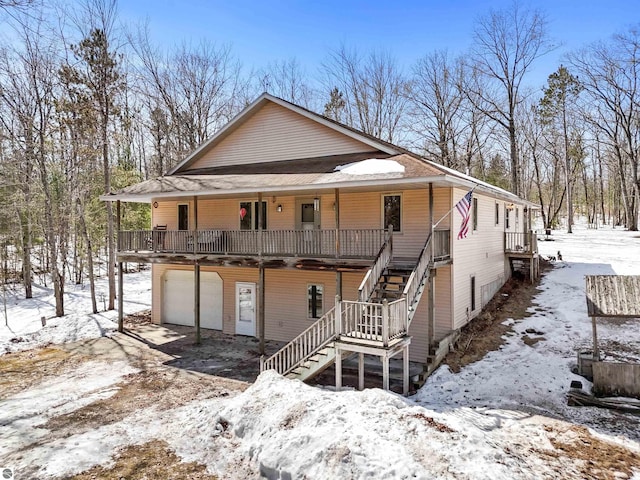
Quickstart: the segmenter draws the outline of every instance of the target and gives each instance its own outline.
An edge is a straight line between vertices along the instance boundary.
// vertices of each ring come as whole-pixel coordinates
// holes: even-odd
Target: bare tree
[[[636,26],[624,33],[615,35],[608,41],[595,43],[569,55],[569,60],[591,100],[591,104],[589,120],[601,131],[617,163],[616,167],[617,173],[620,177],[620,190],[628,229],[638,230],[638,215],[640,198],[640,31]]]
[[[65,280],[64,263],[64,232],[59,219],[64,216],[59,200],[59,194],[64,188],[64,179],[51,160],[52,154],[52,119],[55,101],[55,62],[58,56],[55,45],[45,28],[41,18],[25,17],[18,25],[16,32],[18,39],[12,51],[4,51],[0,61],[3,83],[0,94],[14,121],[11,131],[16,145],[18,145],[30,178],[22,178],[31,185],[21,188],[27,200],[31,195],[31,188],[39,184],[43,202],[43,230],[48,257],[48,264],[53,283],[56,316],[64,316],[64,286]],[[23,235],[23,277],[30,277],[31,231],[31,210],[27,214],[26,224],[22,221]],[[24,208],[32,209],[33,205],[28,201]],[[38,182],[32,184],[31,173]]]
[[[261,89],[283,99],[309,109],[314,109],[316,94],[307,81],[308,76],[296,58],[292,58],[288,60],[271,62],[267,67],[258,71],[257,75]]]
[[[547,20],[540,11],[525,9],[516,1],[506,10],[494,10],[477,21],[473,35],[474,43],[471,53],[472,66],[478,75],[485,78],[492,83],[492,87],[484,90],[477,89],[474,83],[467,84],[466,89],[473,94],[468,97],[473,101],[480,100],[479,106],[485,114],[504,129],[508,136],[510,161],[511,188],[514,193],[521,194],[520,175],[520,160],[518,150],[516,112],[524,98],[522,81],[534,61],[551,50],[547,30]]]
[[[155,154],[161,167],[168,169],[173,166],[186,154],[202,143],[216,130],[233,117],[247,102],[242,94],[245,86],[240,77],[240,65],[233,56],[229,46],[220,46],[204,41],[194,45],[184,43],[170,54],[166,54],[153,45],[145,28],[140,28],[130,39],[138,58],[138,91],[142,94],[148,113],[148,128],[152,136]]]
[[[325,85],[327,89],[327,98],[336,89],[341,93],[344,101],[343,118],[345,123],[366,133],[390,142],[398,142],[401,134],[401,124],[406,108],[408,83],[397,64],[396,60],[388,53],[373,52],[365,57],[356,50],[350,50],[345,45],[331,52],[329,58],[322,66],[325,77]]]
[[[410,130],[420,140],[420,145],[430,158],[448,167],[455,168],[461,168],[456,150],[456,142],[459,137],[464,126],[463,119],[463,109],[464,95],[460,88],[464,74],[464,65],[461,59],[451,59],[447,51],[435,51],[418,60],[413,70],[413,77],[408,95],[410,100],[409,116],[412,120]]]

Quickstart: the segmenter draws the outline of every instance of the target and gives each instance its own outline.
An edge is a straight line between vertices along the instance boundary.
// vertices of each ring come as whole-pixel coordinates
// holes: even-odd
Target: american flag
[[[469,223],[471,206],[472,200],[472,196],[473,190],[470,190],[455,206],[457,210],[458,210],[462,217],[462,221],[460,229],[457,238],[460,239],[466,238],[469,230]]]

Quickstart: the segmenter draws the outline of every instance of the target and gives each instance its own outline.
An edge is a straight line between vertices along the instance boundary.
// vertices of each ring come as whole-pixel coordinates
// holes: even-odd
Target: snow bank
[[[53,344],[59,344],[111,335],[117,328],[117,310],[105,311],[91,315],[91,302],[89,285],[66,285],[65,308],[67,315],[59,318],[55,317],[55,301],[52,289],[34,285],[33,299],[24,299],[22,289],[7,296],[8,326],[4,321],[0,321],[0,355],[9,352],[21,351]],[[150,271],[124,275],[125,290],[124,303],[125,314],[137,312],[151,308],[151,288]],[[98,309],[103,310],[105,306],[101,299],[108,291],[106,277],[96,281],[96,290],[98,294]],[[46,318],[46,326],[42,326],[41,317]]]
[[[338,166],[334,170],[345,174],[356,175],[386,174],[391,173],[404,173],[405,167],[396,161],[392,160],[376,159],[368,159],[366,160]]]
[[[445,414],[422,408],[394,394],[377,389],[335,392],[308,386],[301,382],[286,379],[270,371],[260,375],[254,385],[233,399],[214,417],[211,411],[196,405],[184,409],[180,418],[181,433],[168,441],[185,460],[206,463],[211,471],[226,478],[244,478],[257,476],[276,479],[287,478],[460,478],[495,479],[540,478],[553,472],[533,455],[523,459],[513,453],[514,443],[539,448],[552,448],[540,423],[526,420],[527,414],[493,411],[485,415],[469,410]]]

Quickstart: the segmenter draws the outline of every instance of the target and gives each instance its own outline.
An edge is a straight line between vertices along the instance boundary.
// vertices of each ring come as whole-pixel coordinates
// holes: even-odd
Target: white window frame
[[[387,230],[388,225],[384,225],[385,221],[385,197],[397,196],[400,197],[400,229],[392,231],[395,234],[402,234],[403,232],[404,217],[403,210],[404,210],[403,205],[403,194],[400,192],[395,193],[392,192],[388,193],[383,193],[381,196],[381,222],[383,230]]]

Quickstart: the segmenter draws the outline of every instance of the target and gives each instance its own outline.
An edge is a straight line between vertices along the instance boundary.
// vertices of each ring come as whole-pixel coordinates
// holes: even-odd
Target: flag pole
[[[455,204],[454,204],[452,208],[434,224],[432,226],[432,231],[434,231],[437,226],[447,217],[449,216],[452,211],[456,208],[457,203]],[[480,185],[476,183],[470,191],[471,192],[472,192]],[[467,194],[469,193],[468,191]]]

